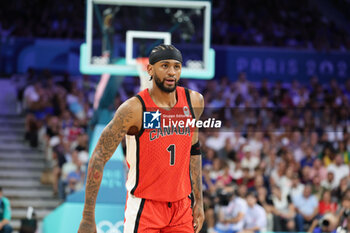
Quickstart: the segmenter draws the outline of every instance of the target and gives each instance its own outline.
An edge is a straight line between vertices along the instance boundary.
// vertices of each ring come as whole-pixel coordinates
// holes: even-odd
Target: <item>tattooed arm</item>
[[[102,179],[104,166],[111,157],[115,151],[120,142],[127,133],[141,128],[141,117],[142,107],[140,102],[136,98],[132,98],[120,105],[113,118],[105,128],[100,137],[89,162],[85,193],[85,203],[83,213],[83,217],[79,228],[78,233],[96,233],[95,216],[95,206],[98,193]]]
[[[204,221],[203,199],[202,192],[202,159],[200,154],[196,155],[191,155],[190,164],[190,169],[192,185],[194,198],[195,201],[193,207],[193,221],[195,232],[196,233],[200,232]],[[202,95],[194,91],[190,91],[191,100],[195,116],[197,120],[199,120],[204,108],[204,100]],[[196,129],[192,137],[192,145],[198,142],[198,129]]]

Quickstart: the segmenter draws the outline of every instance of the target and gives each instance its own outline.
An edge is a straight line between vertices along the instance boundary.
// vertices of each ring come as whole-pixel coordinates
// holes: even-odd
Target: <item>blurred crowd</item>
[[[247,1],[239,0],[232,1],[228,0],[213,0],[212,21],[212,43],[216,45],[236,45],[308,48],[320,50],[332,50],[344,51],[350,49],[349,33],[322,14],[312,0],[300,1],[276,0],[267,1],[251,0]],[[14,37],[67,38],[84,39],[85,33],[85,1],[81,0],[68,1],[66,0],[49,2],[40,0],[26,1],[3,1],[0,5],[0,38]],[[115,24],[114,30],[122,35],[131,24],[138,23],[139,18],[135,18],[135,22],[127,21],[122,24]],[[344,0],[338,0],[334,3],[340,13],[347,17],[348,2]],[[195,38],[200,38],[200,30],[194,33],[189,33]],[[163,20],[159,20],[151,23],[158,24]],[[99,25],[95,25],[96,31],[100,30]]]
[[[241,73],[235,82],[230,82],[227,77],[207,82],[184,82],[187,87],[197,90],[204,95],[206,108],[202,119],[214,117],[223,121],[224,127],[219,130],[202,130],[200,137],[203,155],[203,175],[206,221],[209,232],[233,232],[262,230],[275,231],[290,231],[331,232],[336,228],[345,210],[350,208],[349,170],[350,156],[350,126],[349,122],[350,88],[350,79],[339,84],[335,79],[325,83],[320,83],[317,77],[311,77],[309,82],[301,84],[297,81],[272,83],[267,80],[255,83],[249,82],[245,74]]]
[[[70,77],[67,73],[61,76],[52,76],[49,70],[45,70],[39,74],[29,69],[26,75],[19,75],[14,77],[17,83],[18,89],[19,110],[25,114],[25,138],[30,146],[44,151],[46,159],[46,169],[41,178],[42,183],[52,184],[54,196],[59,196],[62,200],[68,194],[82,188],[88,159],[88,123],[93,114],[92,105],[95,89],[95,83],[90,81],[87,76],[80,77]]]
[[[16,37],[37,38],[76,38],[83,39],[85,34],[85,0],[76,0],[70,1],[66,0],[56,1],[48,1],[40,0],[26,1],[16,0],[14,1],[4,1],[0,2],[0,38]]]
[[[213,11],[212,44],[240,45],[249,45],[298,48],[310,48],[320,50],[327,50],[331,49],[343,51],[350,49],[350,41],[345,30],[339,27],[332,21],[322,14],[316,5],[311,1],[299,1],[277,0],[266,1],[252,0],[248,1],[240,0],[233,1],[227,0],[221,1],[213,1]]]

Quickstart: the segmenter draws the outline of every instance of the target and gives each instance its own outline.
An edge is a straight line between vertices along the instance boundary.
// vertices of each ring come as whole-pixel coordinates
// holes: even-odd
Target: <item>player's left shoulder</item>
[[[188,89],[189,91],[190,98],[193,110],[195,115],[197,119],[199,119],[203,112],[204,106],[204,100],[203,95],[196,91]]]
[[[196,91],[189,89],[188,90],[189,92],[192,105],[195,108],[204,108],[204,100],[203,95]]]

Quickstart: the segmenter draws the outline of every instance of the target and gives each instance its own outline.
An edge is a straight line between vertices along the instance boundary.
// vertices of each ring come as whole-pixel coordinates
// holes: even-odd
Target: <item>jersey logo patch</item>
[[[190,116],[189,108],[186,106],[184,106],[183,109],[184,113],[186,117]]]
[[[144,112],[144,118],[143,127],[146,129],[156,129],[161,127],[161,119],[160,119],[161,114],[158,109],[156,112]]]

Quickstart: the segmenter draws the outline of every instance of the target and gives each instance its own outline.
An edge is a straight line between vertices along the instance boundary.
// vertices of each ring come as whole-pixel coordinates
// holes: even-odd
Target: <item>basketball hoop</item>
[[[140,81],[140,91],[145,89],[147,88],[151,88],[152,86],[152,80],[150,80],[150,76],[147,71],[147,66],[149,63],[149,59],[146,57],[139,57],[141,58],[136,58],[137,71],[139,75]]]

